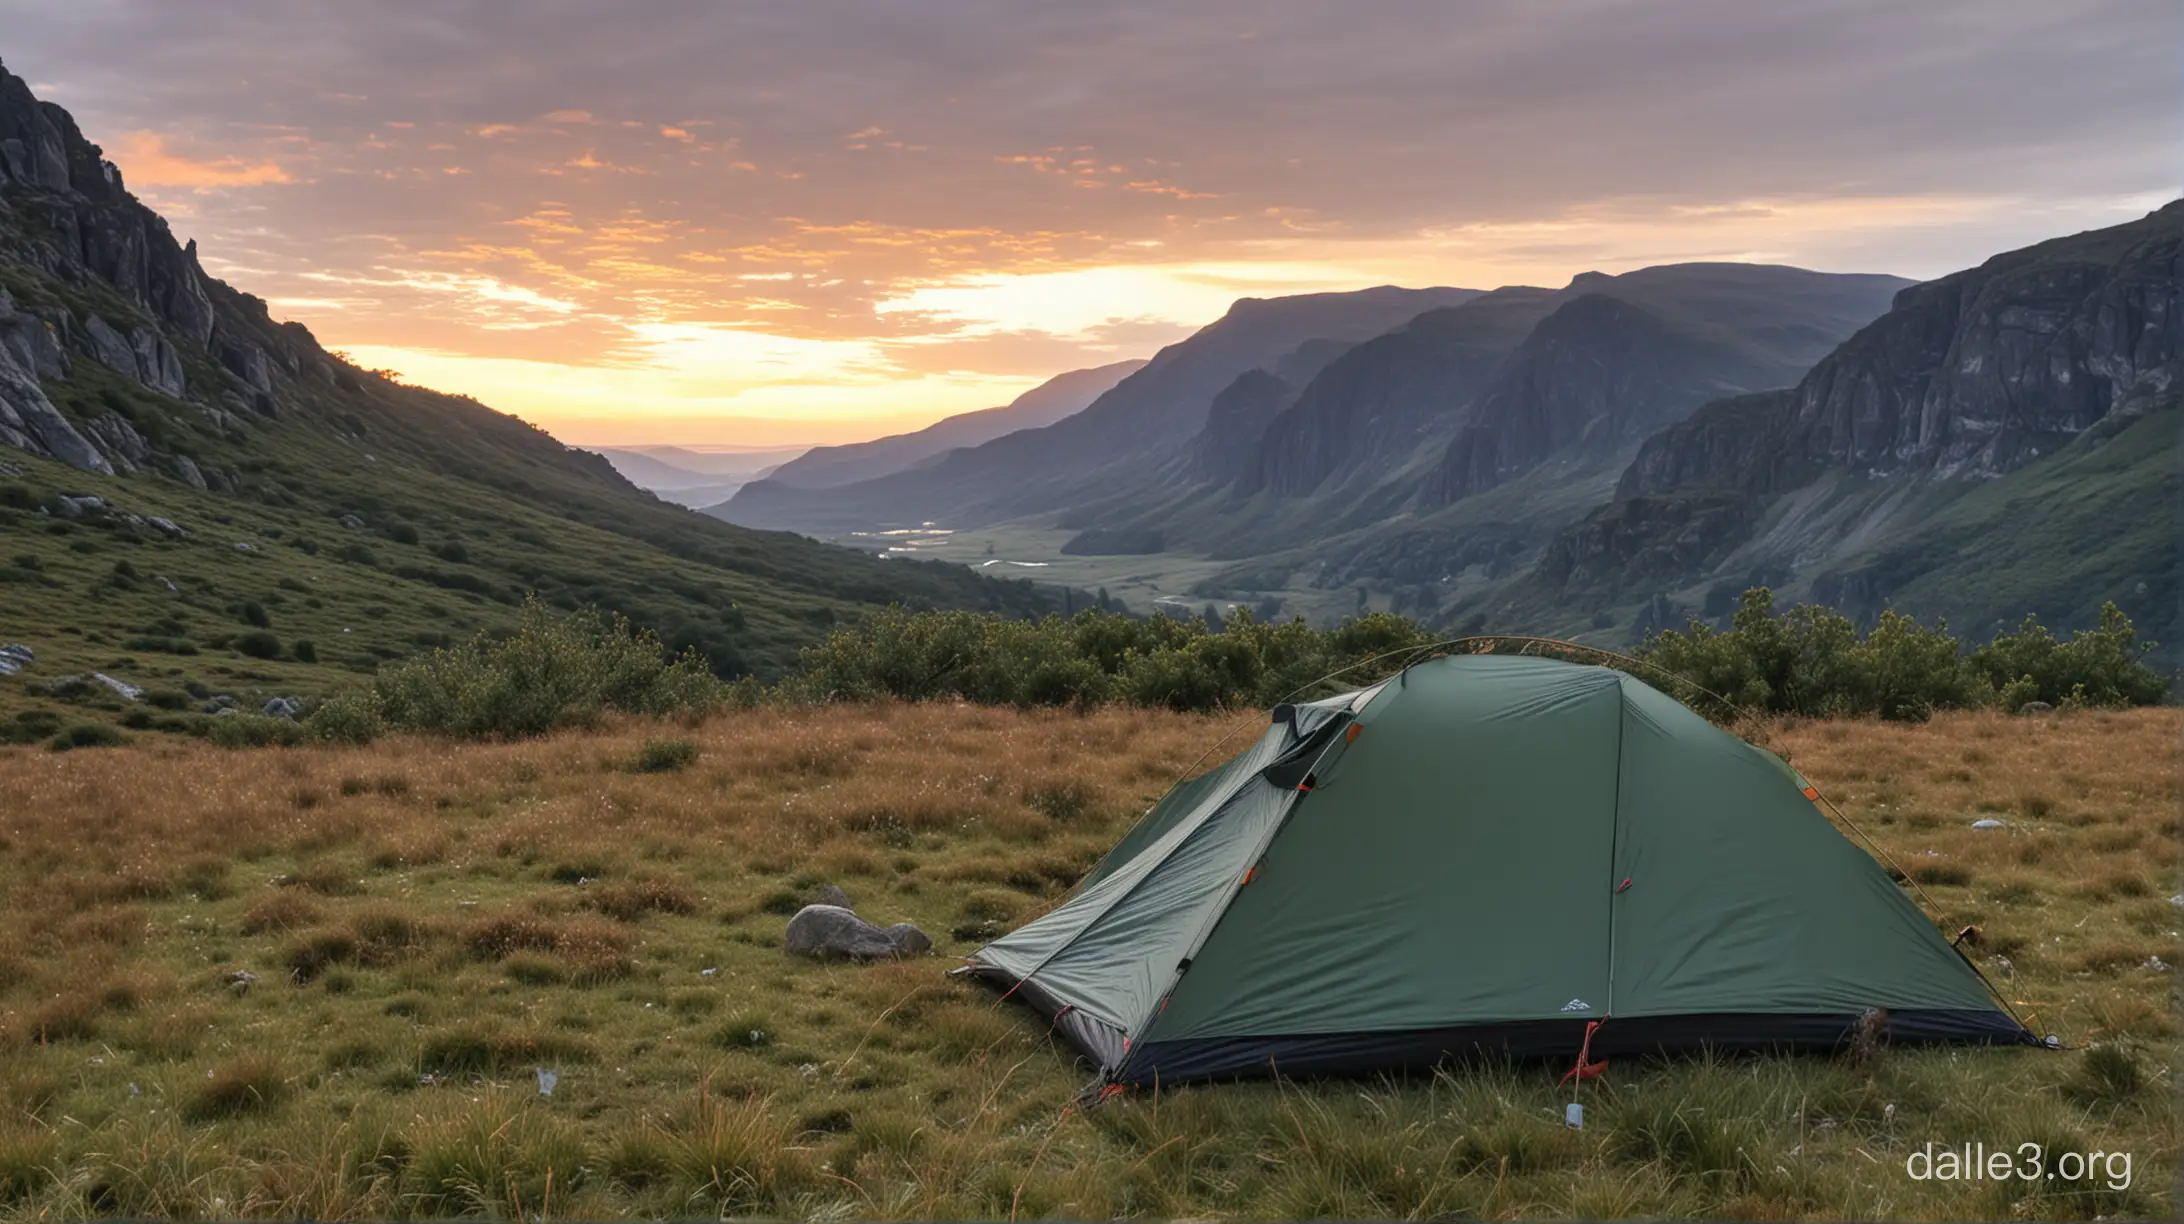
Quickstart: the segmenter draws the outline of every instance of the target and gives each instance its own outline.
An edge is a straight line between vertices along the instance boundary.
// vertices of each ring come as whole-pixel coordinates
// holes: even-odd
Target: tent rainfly
[[[1593,1055],[1716,1048],[1832,1048],[1882,1013],[1895,1043],[2037,1043],[1997,1002],[1978,973],[1872,859],[1842,835],[1815,805],[1817,793],[1777,757],[1716,728],[1679,702],[1617,670],[1525,656],[1460,655],[1423,662],[1382,683],[1336,699],[1278,706],[1266,733],[1226,765],[1180,784],[1156,805],[1058,908],[976,951],[965,968],[1042,1011],[1109,1083],[1133,1085],[1267,1074],[1351,1073],[1429,1067],[1450,1056],[1484,1052],[1520,1058],[1577,1055],[1593,1021]]]

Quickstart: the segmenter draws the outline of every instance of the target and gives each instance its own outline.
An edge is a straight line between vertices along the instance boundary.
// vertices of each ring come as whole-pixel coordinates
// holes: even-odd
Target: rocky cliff
[[[2175,397],[2184,363],[2184,200],[2132,223],[2041,243],[1899,293],[1891,310],[1822,359],[1789,393],[1724,399],[1649,438],[1620,480],[1616,502],[1569,532],[1550,552],[1545,573],[1558,581],[1642,573],[1657,583],[1684,580],[1747,541],[1772,501],[1831,479],[1949,481],[1996,480],[2058,451],[2112,414]],[[1903,502],[1868,498],[1833,515],[1812,513],[1766,548],[1814,568],[1840,546],[1887,527],[1874,514]],[[1691,535],[1690,506],[1674,500],[1696,493],[1720,510],[1724,494],[1750,504],[1713,522],[1705,550],[1665,548],[1664,539]],[[1570,564],[1575,553],[1592,558],[1590,567]]]
[[[2045,242],[1899,293],[1891,310],[1842,344],[1789,390],[1719,400],[1649,438],[1620,477],[1613,500],[1555,536],[1514,606],[1585,608],[1650,594],[1705,602],[1761,572],[1798,595],[1868,618],[1891,606],[1975,628],[2034,612],[2060,625],[2088,624],[2103,600],[2115,600],[2158,640],[2173,638],[2177,615],[2175,436],[2184,405],[2184,200],[2132,223]]]

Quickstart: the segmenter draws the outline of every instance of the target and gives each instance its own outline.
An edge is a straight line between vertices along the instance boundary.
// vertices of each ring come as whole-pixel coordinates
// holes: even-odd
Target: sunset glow
[[[2014,5],[2008,46],[1969,37],[1979,7],[1876,8],[1850,22],[1702,3],[1663,21],[1650,7],[1600,3],[1582,18],[1500,5],[1411,8],[1362,24],[1317,5],[1270,5],[1233,18],[1132,9],[987,21],[857,9],[684,9],[663,28],[588,9],[502,27],[450,17],[377,24],[334,10],[206,19],[185,31],[159,5],[123,3],[86,9],[6,48],[9,65],[75,114],[140,195],[200,243],[206,266],[365,365],[486,401],[580,442],[792,443],[853,440],[1000,403],[1058,371],[1149,354],[1221,314],[1235,298],[1394,284],[1562,284],[1578,272],[1713,258],[1930,277],[2032,238],[2122,221],[2174,194],[2168,170],[2131,155],[2168,116],[2121,84],[2162,74],[2115,72],[2106,80],[2018,71],[2024,47],[2093,62],[2168,53],[2135,25],[2153,6],[2118,5],[2106,20]],[[1992,90],[1931,94],[1939,54],[1951,81],[1992,81]]]

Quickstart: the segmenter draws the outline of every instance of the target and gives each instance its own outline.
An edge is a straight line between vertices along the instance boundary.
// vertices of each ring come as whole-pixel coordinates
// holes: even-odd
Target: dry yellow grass
[[[1958,713],[1918,725],[1779,723],[1763,733],[1922,885],[1949,924],[1980,926],[1979,962],[2040,1031],[2122,1047],[2141,1086],[2117,1085],[2075,1052],[1886,1053],[1872,1068],[1808,1058],[1618,1066],[1600,1092],[1600,1121],[1579,1135],[1559,1128],[1551,1072],[1525,1068],[1459,1072],[1428,1084],[1225,1085],[1063,1117],[1081,1078],[1031,1015],[940,974],[946,960],[857,968],[791,962],[777,950],[782,919],[817,882],[840,883],[869,918],[919,923],[951,954],[1050,906],[1172,780],[1223,734],[1261,721],[1119,710],[1083,714],[886,705],[762,710],[499,746],[394,739],[371,748],[229,752],[182,741],[76,753],[0,750],[0,1215],[748,1214],[885,1216],[1667,1213],[1942,1217],[2168,1212],[2177,1160],[2170,1082],[2179,1029],[2168,964],[2177,964],[2178,710],[2034,718]],[[2022,1130],[2051,1143],[2128,1148],[2137,1162],[2131,1189],[1910,1182],[1901,1151],[1922,1141],[2001,1143]],[[686,768],[639,771],[646,744],[666,739],[696,746]],[[540,1065],[563,1076],[550,1101],[533,1086]]]

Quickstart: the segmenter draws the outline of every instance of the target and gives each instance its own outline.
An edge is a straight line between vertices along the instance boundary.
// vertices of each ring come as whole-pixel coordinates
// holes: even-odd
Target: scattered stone
[[[2055,707],[2050,703],[2039,701],[2032,701],[2021,706],[2016,713],[2021,716],[2035,716],[2053,713]]]
[[[536,1073],[538,1092],[541,1097],[551,1097],[558,1082],[558,1071],[541,1068],[537,1068]]]
[[[153,516],[144,520],[147,526],[167,537],[179,540],[188,538],[189,534],[187,530],[170,520],[163,517]]]
[[[341,515],[339,522],[342,527],[352,530],[363,530],[366,525],[363,519],[352,513]]]
[[[294,719],[302,714],[301,698],[275,697],[267,702],[262,709],[263,715],[267,717]]]
[[[1990,818],[1984,818],[1973,822],[1969,826],[1974,829],[1998,829],[2006,827],[2003,822]]]
[[[158,580],[169,593],[180,594],[180,588],[169,578],[164,576],[158,576]]]
[[[711,978],[717,976],[719,971],[717,967],[709,967],[700,971],[701,977]]]
[[[56,495],[52,502],[53,513],[60,518],[78,519],[97,515],[104,512],[106,505],[101,497],[86,495],[75,496],[65,495]]]
[[[892,959],[928,952],[932,946],[928,937],[914,925],[905,923],[883,928],[872,925],[842,906],[810,905],[800,910],[788,923],[784,944],[788,953],[816,958],[861,961]]]
[[[252,543],[245,541],[236,541],[233,546],[236,551],[246,553],[252,553],[257,551],[255,547]]]
[[[225,980],[233,994],[239,997],[247,993],[253,983],[258,980],[258,976],[247,970],[239,970],[225,976]]]
[[[2158,956],[2150,956],[2141,967],[2158,972],[2167,972],[2171,967]]]
[[[100,672],[95,672],[90,675],[91,680],[104,686],[127,701],[134,702],[141,698],[143,689]]]
[[[1992,959],[1999,974],[2006,980],[2013,978],[2014,974],[2014,964],[2007,956],[1998,955]]]
[[[2184,907],[2184,894],[2178,894],[2172,896],[2169,900],[2172,905]]]

